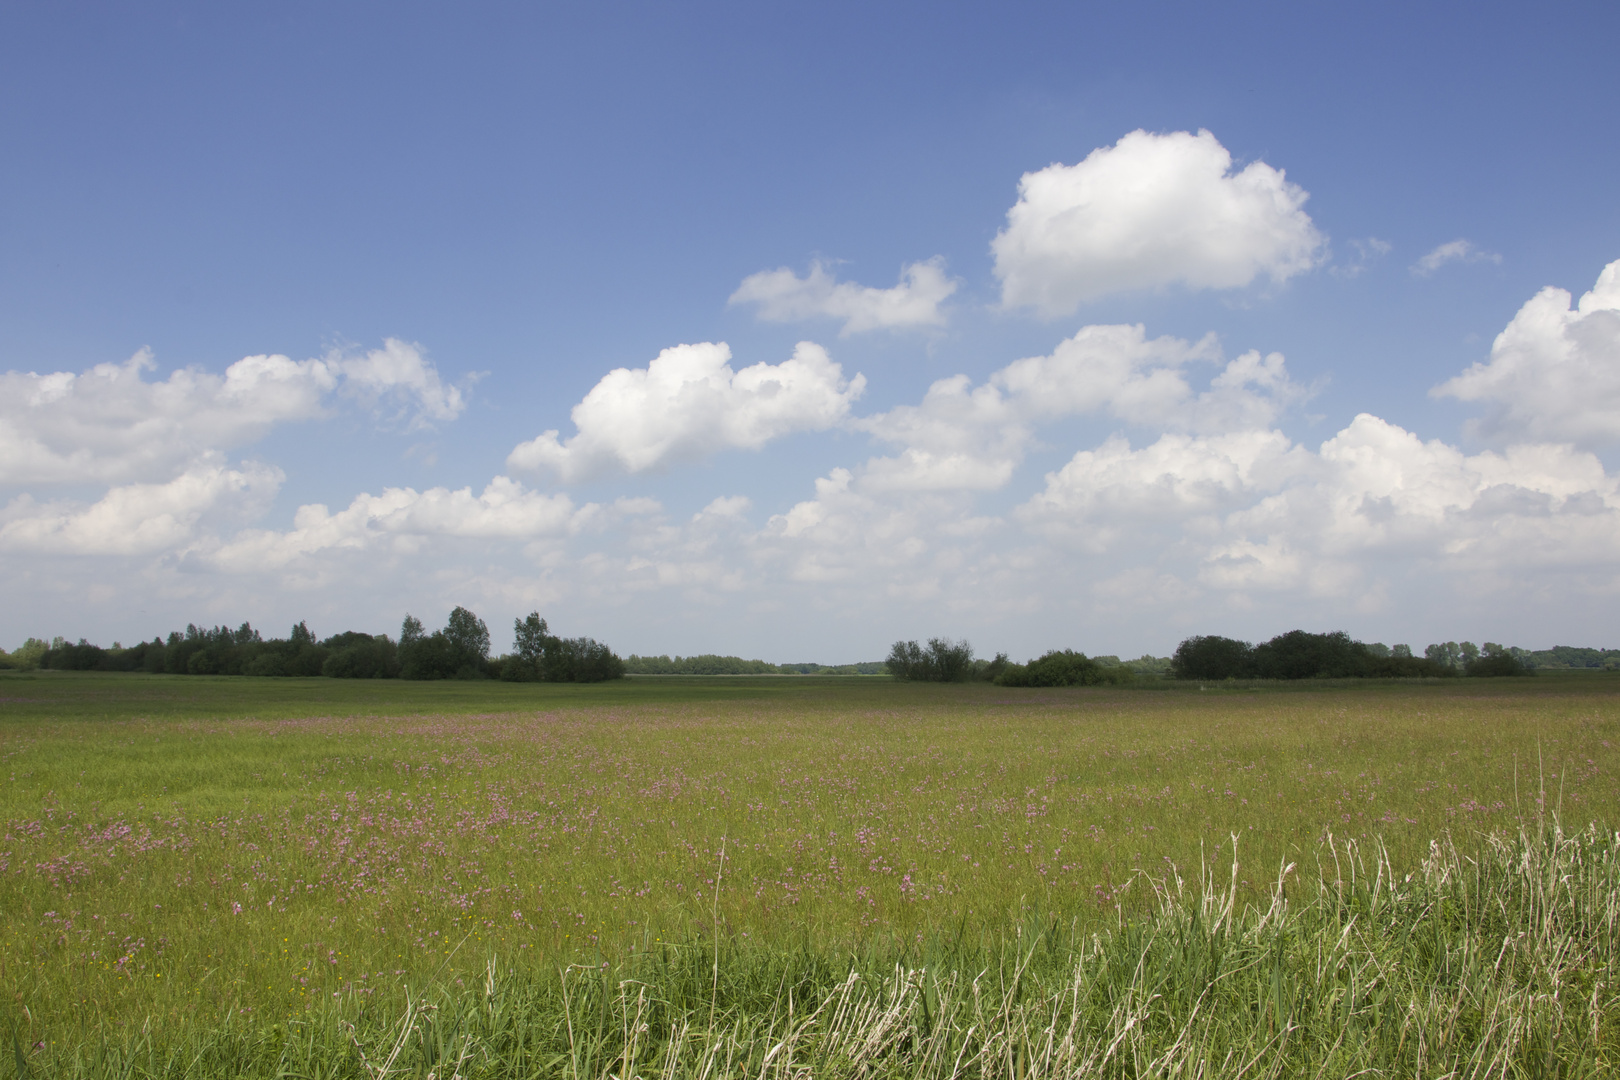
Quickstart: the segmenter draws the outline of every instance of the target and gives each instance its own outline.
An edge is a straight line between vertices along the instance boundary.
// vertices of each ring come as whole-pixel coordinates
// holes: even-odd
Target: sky
[[[396,633],[407,612],[435,626],[458,604],[483,616],[500,651],[514,619],[537,609],[557,632],[603,639],[622,654],[725,653],[783,662],[876,660],[898,639],[968,638],[978,653],[1164,655],[1193,633],[1261,640],[1298,627],[1417,647],[1445,639],[1620,647],[1620,141],[1613,101],[1614,4],[634,4],[180,4],[0,6],[0,646],[34,636],[130,643],[192,624]]]

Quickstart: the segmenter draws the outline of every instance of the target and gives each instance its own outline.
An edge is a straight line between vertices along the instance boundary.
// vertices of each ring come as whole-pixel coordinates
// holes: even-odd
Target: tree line
[[[885,665],[881,660],[841,665],[823,665],[815,663],[795,663],[777,664],[762,660],[711,654],[688,656],[640,656],[632,654],[624,660],[626,673],[632,675],[791,675],[812,674],[835,675],[880,675],[885,673]]]
[[[1006,653],[997,653],[992,660],[976,659],[969,641],[932,637],[924,646],[913,640],[896,641],[885,663],[890,674],[902,681],[952,682],[985,681],[1004,686],[1029,687],[1107,685],[1126,685],[1144,677],[1156,677],[1163,672],[1165,662],[1147,655],[1135,661],[1121,661],[1115,656],[1090,657],[1072,650],[1052,650],[1024,664],[1011,662]]]
[[[974,657],[970,643],[935,637],[920,645],[916,640],[896,641],[886,661],[888,672],[900,680],[942,682],[986,681],[1005,686],[1063,686],[1118,685],[1165,677],[1184,680],[1353,678],[1490,677],[1534,675],[1539,654],[1494,643],[1448,642],[1429,645],[1421,658],[1406,644],[1359,643],[1344,632],[1312,633],[1297,629],[1257,644],[1216,635],[1196,636],[1183,640],[1170,658],[1143,657],[1125,662],[1114,656],[1089,656],[1072,650],[1052,650],[1023,664],[1013,663],[1004,652],[989,660]],[[1606,666],[1609,650],[1580,650],[1558,646],[1562,662],[1551,667]]]
[[[422,680],[495,678],[510,681],[593,682],[623,677],[626,665],[608,646],[587,637],[565,638],[553,635],[537,611],[514,621],[514,651],[493,657],[487,625],[468,608],[456,606],[443,628],[428,632],[419,618],[406,614],[398,639],[351,630],[318,640],[302,620],[283,638],[265,638],[246,621],[239,628],[190,626],[127,648],[116,642],[109,650],[80,639],[75,645],[59,637],[49,644],[33,637],[10,655],[0,651],[0,666],[11,668],[271,677],[394,678]]]
[[[1534,665],[1525,651],[1488,642],[1481,648],[1470,642],[1448,642],[1427,646],[1424,657],[1416,657],[1409,645],[1369,645],[1352,639],[1344,631],[1315,634],[1296,629],[1259,644],[1214,635],[1190,637],[1181,642],[1171,660],[1171,671],[1176,678],[1206,680],[1240,679],[1381,678],[1524,676],[1534,674]]]

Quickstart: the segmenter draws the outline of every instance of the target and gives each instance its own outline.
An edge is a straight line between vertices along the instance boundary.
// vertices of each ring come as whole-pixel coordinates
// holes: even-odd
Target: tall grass
[[[91,1032],[68,1047],[32,1046],[23,1024],[11,1047],[18,1075],[74,1077],[527,1077],[606,1078],[989,1077],[1427,1077],[1608,1076],[1620,1065],[1620,951],[1620,835],[1594,827],[1570,834],[1555,824],[1483,838],[1467,852],[1440,838],[1413,872],[1398,874],[1382,844],[1328,839],[1308,867],[1281,866],[1263,900],[1243,902],[1237,868],[1136,876],[1128,887],[1151,894],[1148,913],[1085,932],[1075,923],[1031,918],[994,943],[939,935],[914,948],[885,954],[788,953],[722,936],[640,952],[621,963],[509,971],[493,956],[475,985],[431,984],[400,1002],[375,1007],[354,996],[336,998],[287,1023],[172,1024],[113,1035]]]

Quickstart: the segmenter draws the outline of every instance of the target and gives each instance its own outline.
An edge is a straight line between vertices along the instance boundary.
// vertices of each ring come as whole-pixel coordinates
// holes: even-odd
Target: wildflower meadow
[[[1389,1069],[1415,1075],[1530,1075],[1549,1061],[1571,1076],[1616,1066],[1620,680],[1603,674],[1401,684],[1022,690],[853,678],[634,679],[613,685],[423,684],[37,673],[0,678],[0,1064],[24,1075],[1081,1075],[1277,1075],[1295,1067]]]

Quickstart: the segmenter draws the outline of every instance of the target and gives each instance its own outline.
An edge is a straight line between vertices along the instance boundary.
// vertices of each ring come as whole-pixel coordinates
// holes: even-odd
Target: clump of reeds
[[[386,1011],[341,998],[302,1020],[265,1029],[149,1030],[114,1043],[92,1035],[56,1050],[15,1046],[18,1073],[49,1076],[506,1077],[628,1078],[815,1077],[1427,1077],[1608,1076],[1619,1071],[1620,835],[1594,827],[1569,835],[1555,825],[1483,839],[1465,853],[1448,840],[1436,841],[1416,871],[1397,874],[1381,845],[1327,840],[1311,868],[1280,867],[1266,903],[1239,904],[1238,871],[1137,878],[1130,887],[1154,892],[1151,914],[1095,929],[1033,921],[992,944],[943,939],[905,951],[840,957],[710,940],[648,951],[618,966],[573,966],[548,978],[504,974],[492,958],[481,986],[432,988]]]

